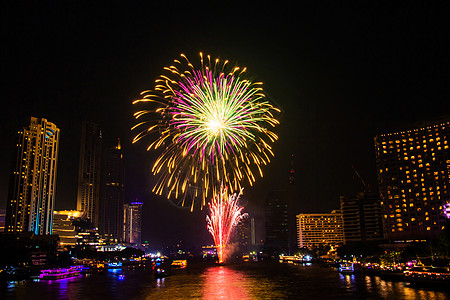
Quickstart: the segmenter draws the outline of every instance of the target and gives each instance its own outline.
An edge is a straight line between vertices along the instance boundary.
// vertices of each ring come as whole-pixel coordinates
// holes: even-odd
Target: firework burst
[[[240,190],[244,181],[253,184],[257,173],[263,177],[262,166],[268,164],[273,154],[271,145],[278,137],[271,130],[279,123],[273,115],[281,110],[272,106],[266,99],[260,82],[253,82],[245,77],[246,68],[231,67],[228,61],[211,60],[209,54],[205,59],[200,52],[200,65],[197,69],[182,53],[180,60],[174,60],[174,64],[164,68],[165,72],[156,79],[154,89],[140,93],[143,98],[133,101],[139,107],[134,116],[138,123],[131,129],[139,131],[134,138],[133,143],[147,136],[151,137],[147,150],[162,149],[152,168],[153,175],[160,175],[153,191],[160,195],[164,194],[168,197],[183,198],[182,205],[190,205],[184,203],[186,192],[192,186],[196,187],[194,198],[201,197],[203,207],[210,191],[214,195],[219,189],[219,183],[224,182],[229,185],[231,192]],[[190,204],[193,210],[194,200]]]
[[[225,255],[227,246],[233,232],[233,230],[243,218],[247,217],[247,214],[242,214],[243,207],[240,207],[238,203],[242,191],[238,194],[228,195],[227,188],[221,188],[218,194],[217,193],[209,204],[209,216],[207,216],[207,228],[212,236],[216,246],[219,263],[223,263],[226,259]]]

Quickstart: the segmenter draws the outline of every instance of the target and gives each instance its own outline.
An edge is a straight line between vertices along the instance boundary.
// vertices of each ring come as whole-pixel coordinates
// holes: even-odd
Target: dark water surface
[[[403,282],[385,281],[376,276],[354,275],[342,275],[332,268],[322,268],[318,265],[302,265],[282,264],[274,262],[251,262],[240,264],[221,266],[202,264],[191,264],[185,269],[175,271],[166,278],[156,279],[149,270],[124,270],[74,278],[51,281],[30,281],[1,283],[0,294],[0,299],[93,299],[97,300],[108,299],[450,299],[450,290],[432,287],[411,286]]]

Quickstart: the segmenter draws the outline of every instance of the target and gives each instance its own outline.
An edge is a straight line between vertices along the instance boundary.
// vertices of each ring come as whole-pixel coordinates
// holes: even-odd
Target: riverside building
[[[380,199],[379,195],[380,194],[368,191],[359,193],[356,197],[348,197],[340,196],[340,202],[343,222],[344,238],[344,244],[356,242],[361,242],[380,241],[384,239]]]
[[[299,248],[307,247],[308,248],[315,248],[324,245],[339,245],[344,243],[344,237],[342,216],[341,212],[333,211],[331,213],[325,214],[321,213],[305,214],[301,214],[297,215],[298,244]]]
[[[385,236],[392,242],[399,241],[426,240],[438,236],[445,223],[445,205],[450,203],[450,151],[449,147],[450,127],[450,116],[437,122],[424,124],[416,128],[379,135],[374,138],[375,144],[377,169]]]

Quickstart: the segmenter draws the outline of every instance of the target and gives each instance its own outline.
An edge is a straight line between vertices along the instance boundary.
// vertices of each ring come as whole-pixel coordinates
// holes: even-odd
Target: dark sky
[[[204,219],[205,210],[192,213],[175,207],[151,194],[150,168],[153,156],[145,151],[145,144],[131,145],[132,102],[143,89],[152,89],[155,77],[181,53],[186,53],[192,61],[198,61],[198,51],[232,61],[263,82],[265,91],[283,110],[281,125],[275,130],[281,139],[275,146],[275,157],[270,165],[264,169],[266,176],[253,187],[245,189],[247,209],[262,224],[261,206],[269,190],[284,185],[287,181],[291,154],[295,157],[296,182],[294,187],[300,212],[327,212],[338,207],[339,195],[353,195],[362,189],[361,183],[355,179],[352,164],[366,181],[376,187],[376,176],[373,137],[414,122],[432,119],[450,113],[449,10],[437,1],[378,1],[362,4],[358,1],[311,1],[307,4],[283,4],[278,1],[251,7],[240,4],[210,2],[202,5],[187,1],[152,4],[148,0],[138,4],[127,1],[111,1],[107,6],[95,7],[91,3],[79,1],[44,1],[35,3],[10,3],[2,7],[2,87],[0,167],[0,206],[6,205],[9,168],[18,130],[29,122],[30,116],[44,117],[61,128],[56,204],[56,209],[75,209],[81,121],[85,119],[99,123],[103,129],[106,145],[121,137],[125,153],[126,173],[126,202],[137,198],[145,202],[144,238],[159,246],[180,239],[193,244],[210,242]]]

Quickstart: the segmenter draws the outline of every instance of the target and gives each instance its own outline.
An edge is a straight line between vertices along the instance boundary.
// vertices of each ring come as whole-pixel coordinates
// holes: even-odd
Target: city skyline
[[[1,121],[4,146],[1,150],[0,187],[0,206],[6,207],[9,165],[15,142],[15,133],[33,116],[50,119],[61,129],[60,159],[56,195],[56,209],[75,209],[81,122],[86,119],[101,125],[108,145],[119,137],[123,145],[125,168],[125,202],[138,198],[144,202],[144,223],[146,234],[143,239],[163,240],[165,234],[192,235],[204,220],[204,211],[189,213],[150,193],[154,182],[150,169],[153,157],[140,145],[131,145],[132,101],[138,98],[140,92],[151,87],[161,68],[169,63],[183,51],[193,56],[202,51],[239,62],[264,82],[264,89],[283,110],[279,131],[280,141],[274,147],[275,157],[270,165],[264,168],[265,177],[252,186],[243,188],[247,207],[256,219],[261,219],[264,200],[268,193],[288,180],[291,163],[290,156],[294,154],[295,188],[300,212],[322,212],[339,208],[339,195],[352,196],[363,190],[359,180],[354,178],[353,165],[368,184],[378,186],[373,138],[378,134],[394,131],[415,122],[430,121],[449,113],[448,96],[448,38],[445,34],[449,24],[437,6],[425,4],[426,8],[408,2],[406,9],[398,3],[388,12],[381,6],[353,7],[336,4],[329,8],[303,6],[294,12],[287,8],[277,8],[276,17],[285,19],[277,22],[262,22],[263,18],[235,19],[228,29],[215,20],[207,28],[190,23],[181,31],[182,21],[166,21],[157,15],[172,12],[173,6],[152,6],[143,11],[151,12],[152,18],[139,18],[125,14],[110,8],[103,17],[91,12],[39,8],[37,13],[31,8],[7,7],[11,19],[6,24],[7,45],[3,56],[4,72],[8,75],[4,93],[10,99]],[[149,233],[155,225],[167,224],[163,216],[177,222],[162,233]],[[166,23],[171,38],[153,29],[161,23]],[[219,17],[225,18],[227,11],[218,10]],[[269,8],[260,7],[268,15]],[[174,9],[177,16],[185,15]],[[205,229],[204,240],[209,238]],[[155,42],[160,47],[150,47]]]

